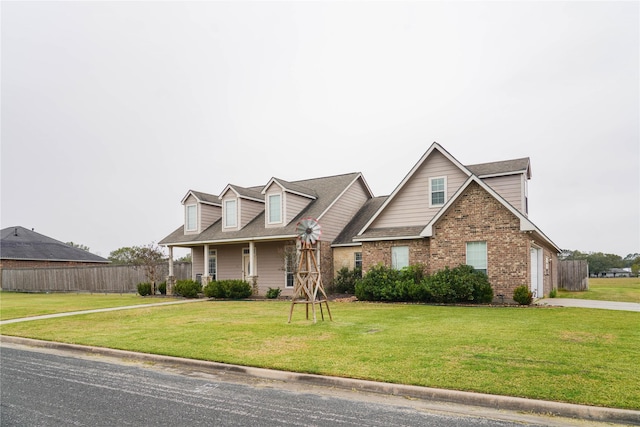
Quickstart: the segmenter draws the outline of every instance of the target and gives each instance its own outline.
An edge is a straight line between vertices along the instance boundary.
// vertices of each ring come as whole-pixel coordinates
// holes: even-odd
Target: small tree
[[[72,242],[66,242],[66,244],[72,247],[76,248],[89,252],[90,250],[90,248],[89,247],[85,245],[79,244]]]
[[[115,264],[140,266],[142,268],[148,280],[152,285],[155,292],[155,286],[159,279],[159,264],[167,259],[161,247],[160,247],[153,242],[145,246],[137,246],[120,248],[111,252],[108,258]]]

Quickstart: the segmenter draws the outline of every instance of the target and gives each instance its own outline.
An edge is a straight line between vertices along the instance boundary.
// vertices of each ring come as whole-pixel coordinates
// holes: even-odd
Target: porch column
[[[209,274],[210,276],[209,269],[209,245],[205,243],[204,248],[204,270],[201,284],[203,288],[209,283]]]
[[[256,275],[255,274],[256,269],[255,266],[256,266],[255,261],[255,243],[251,240],[249,243],[249,255],[250,259],[249,270],[249,277],[251,278]]]
[[[168,276],[166,279],[166,295],[173,295],[173,291],[175,283],[174,269],[173,260],[173,247],[168,245],[169,255],[169,269]]]

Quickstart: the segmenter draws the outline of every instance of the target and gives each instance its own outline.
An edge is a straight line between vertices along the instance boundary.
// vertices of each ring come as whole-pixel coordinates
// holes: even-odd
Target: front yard
[[[594,300],[602,300],[622,302],[627,302],[640,303],[640,278],[589,278],[589,291],[574,292],[559,290],[557,296],[560,298],[572,298]]]
[[[570,308],[471,307],[333,302],[331,306],[334,321],[318,321],[317,325],[305,319],[303,306],[295,306],[292,324],[287,324],[290,303],[281,301],[203,301],[191,304],[137,309],[11,324],[2,327],[2,334],[168,355],[277,369],[417,385],[621,408],[640,409],[640,374],[637,368],[640,355],[640,313]]]

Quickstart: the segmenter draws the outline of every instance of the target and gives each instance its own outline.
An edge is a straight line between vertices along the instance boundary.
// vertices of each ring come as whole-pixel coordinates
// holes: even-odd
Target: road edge
[[[0,343],[10,343],[28,346],[61,350],[148,362],[201,369],[205,371],[223,371],[243,374],[258,378],[336,388],[451,403],[477,406],[501,410],[509,410],[544,415],[550,415],[594,421],[635,425],[640,425],[640,411],[565,403],[487,394],[381,382],[292,372],[198,360],[99,347],[46,341],[12,336],[0,335]]]

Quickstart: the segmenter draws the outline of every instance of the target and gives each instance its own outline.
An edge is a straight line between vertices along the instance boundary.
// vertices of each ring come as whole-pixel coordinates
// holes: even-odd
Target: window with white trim
[[[273,194],[268,196],[268,224],[281,223],[282,221],[282,198],[281,194]]]
[[[362,252],[355,252],[354,255],[354,268],[358,269],[362,269]]]
[[[233,228],[237,226],[237,202],[234,198],[233,200],[226,200],[224,203],[224,226],[227,228]]]
[[[431,207],[437,206],[441,206],[445,204],[447,196],[446,192],[447,182],[446,177],[438,177],[429,179],[430,193],[430,197],[429,202]]]
[[[197,205],[186,205],[185,216],[186,219],[185,223],[185,227],[186,231],[193,231],[197,230]]]
[[[296,246],[286,246],[284,250],[285,276],[285,288],[294,288],[294,278],[297,259],[297,253]]]
[[[398,270],[409,266],[409,246],[395,246],[391,248],[392,252],[392,268]]]
[[[217,250],[215,249],[210,249],[209,252],[209,275],[211,276],[212,280],[217,280]]]
[[[472,266],[476,271],[480,271],[487,274],[487,243],[484,241],[479,241],[475,242],[466,242],[466,264]]]

